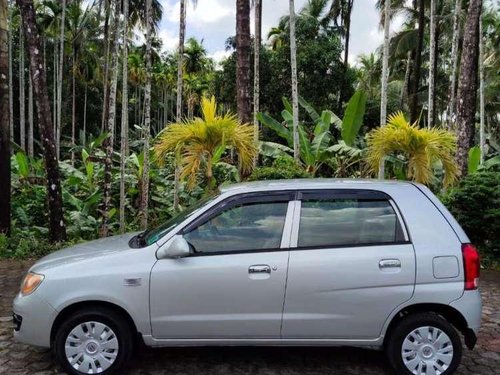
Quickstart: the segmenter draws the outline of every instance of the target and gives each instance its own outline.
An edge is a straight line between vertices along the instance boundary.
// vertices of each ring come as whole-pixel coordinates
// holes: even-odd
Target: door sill
[[[383,343],[383,337],[372,339],[280,339],[272,338],[268,339],[264,338],[252,339],[229,339],[225,338],[211,339],[175,339],[177,338],[161,339],[155,338],[149,335],[144,335],[143,338],[146,345],[154,347],[172,347],[195,346],[347,346],[368,347],[381,348]]]

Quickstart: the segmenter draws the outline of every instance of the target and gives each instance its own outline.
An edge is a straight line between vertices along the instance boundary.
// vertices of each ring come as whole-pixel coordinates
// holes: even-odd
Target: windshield
[[[211,195],[201,199],[194,204],[184,210],[177,215],[173,217],[163,224],[156,228],[147,230],[143,236],[143,243],[149,246],[150,245],[156,242],[165,235],[176,226],[183,221],[196,212],[207,203],[217,197],[215,195]]]

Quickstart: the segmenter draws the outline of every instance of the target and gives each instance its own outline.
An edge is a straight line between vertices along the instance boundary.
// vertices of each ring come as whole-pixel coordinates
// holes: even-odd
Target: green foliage
[[[71,243],[61,244],[52,244],[45,240],[31,236],[27,236],[16,232],[16,234],[11,236],[8,238],[4,235],[0,233],[0,258],[27,259],[37,259],[70,244]]]
[[[356,91],[352,97],[349,101],[345,111],[344,117],[342,123],[342,130],[341,134],[344,141],[348,146],[352,146],[358,134],[362,124],[365,111],[367,96],[363,91]]]
[[[317,13],[312,15],[307,12],[298,11],[296,23],[297,63],[299,94],[316,108],[339,108],[339,92],[343,86],[343,94],[341,104],[353,94],[355,81],[355,70],[350,68],[345,71],[342,61],[342,47],[341,36],[336,27],[327,19],[321,20]],[[290,47],[288,23],[286,19],[281,21],[279,25],[271,30],[269,41],[272,45],[273,49],[261,48],[260,59],[260,101],[261,111],[269,113],[274,117],[278,116],[282,107],[280,98],[284,96],[291,97]],[[223,105],[234,111],[236,110],[236,50],[221,64],[222,69],[216,73],[214,84],[214,93]],[[251,51],[250,81],[253,81],[253,47]],[[229,39],[226,45],[229,50],[234,50],[234,39]],[[329,13],[325,7],[325,16]],[[253,95],[252,89],[249,96]]]
[[[474,146],[469,150],[468,157],[468,173],[473,173],[477,171],[480,164],[481,152],[481,150],[479,146]]]
[[[477,172],[469,175],[460,181],[458,185],[443,196],[442,200],[463,228],[474,244],[480,249],[487,260],[498,262],[500,253],[500,172]]]
[[[366,99],[366,94],[357,91],[350,100],[344,118],[342,122],[331,110],[323,110],[320,115],[310,103],[301,98],[299,102],[301,107],[306,110],[313,124],[312,129],[306,122],[299,122],[298,126],[299,140],[299,156],[305,170],[313,176],[321,169],[324,164],[332,164],[330,159],[343,149],[351,147],[356,139],[362,123]],[[284,97],[283,101],[285,109],[280,113],[283,119],[281,123],[265,113],[260,113],[256,116],[265,126],[272,130],[280,137],[286,141],[288,146],[281,145],[274,142],[261,142],[260,153],[268,157],[275,157],[293,154],[293,118],[289,102]],[[343,140],[331,145],[335,140],[331,130],[332,126],[340,128]]]
[[[296,165],[293,159],[289,157],[279,157],[274,160],[271,166],[263,167],[259,167],[255,169],[248,179],[249,181],[270,180],[288,179],[301,178],[307,178],[312,176]]]
[[[495,171],[500,172],[500,155],[496,155],[496,156],[484,161],[484,163],[478,167],[479,172],[480,171]]]

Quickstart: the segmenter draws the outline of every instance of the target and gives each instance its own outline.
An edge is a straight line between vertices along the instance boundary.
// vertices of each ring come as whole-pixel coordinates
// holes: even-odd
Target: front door
[[[392,311],[412,296],[415,282],[415,257],[413,249],[395,206],[389,197],[382,193],[369,191],[339,191],[304,192],[301,199],[298,228],[294,229],[295,247],[290,249],[289,270],[284,311],[282,336],[286,339],[308,338],[313,339],[375,339],[379,336],[385,321]]]
[[[151,298],[151,320],[153,336],[158,339],[207,339],[280,338],[280,333],[288,258],[288,250],[282,248],[283,235],[289,202],[288,194],[272,195],[246,195],[224,201],[180,232],[192,247],[192,256],[179,259],[163,259],[158,261],[152,270],[150,294]]]

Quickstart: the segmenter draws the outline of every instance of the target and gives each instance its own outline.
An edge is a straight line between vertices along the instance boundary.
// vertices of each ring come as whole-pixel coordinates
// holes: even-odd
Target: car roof
[[[367,179],[346,179],[324,178],[314,178],[312,179],[271,180],[239,183],[224,186],[220,187],[221,193],[233,193],[250,192],[269,191],[292,190],[327,189],[348,189],[383,190],[389,186],[404,185],[409,185],[413,183],[406,181]]]

